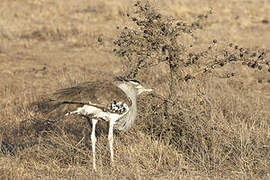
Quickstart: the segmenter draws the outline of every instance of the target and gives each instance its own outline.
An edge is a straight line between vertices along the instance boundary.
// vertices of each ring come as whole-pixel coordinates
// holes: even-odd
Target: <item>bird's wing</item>
[[[91,102],[92,104],[96,104],[101,106],[108,107],[113,101],[126,103],[129,107],[131,105],[131,101],[122,90],[113,83],[111,82],[86,82],[84,83],[78,84],[77,86],[69,88],[63,89],[61,89],[52,94],[53,95],[49,98],[54,101],[76,102],[87,103]]]
[[[126,104],[130,107],[132,103],[131,101],[121,89],[111,82],[85,82],[77,85],[77,86],[69,88],[61,89],[52,94],[46,101],[43,106],[43,108],[40,104],[40,109],[44,108],[43,112],[50,113],[50,111],[58,111],[58,113],[65,114],[72,111],[77,110],[75,109],[84,105],[91,105],[101,109],[104,111],[111,111],[109,108],[113,102],[121,102]]]

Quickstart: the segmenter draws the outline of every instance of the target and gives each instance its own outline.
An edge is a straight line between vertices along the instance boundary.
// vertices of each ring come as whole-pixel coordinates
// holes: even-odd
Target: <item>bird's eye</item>
[[[138,89],[144,88],[139,84],[135,87]]]

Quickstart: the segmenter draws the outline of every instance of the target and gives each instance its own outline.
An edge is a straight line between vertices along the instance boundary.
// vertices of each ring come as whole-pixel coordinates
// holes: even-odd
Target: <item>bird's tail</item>
[[[54,102],[48,99],[46,99],[44,100],[36,101],[30,104],[29,106],[32,111],[37,112],[45,113],[49,113],[54,110],[58,108],[59,106],[60,108],[61,103]]]

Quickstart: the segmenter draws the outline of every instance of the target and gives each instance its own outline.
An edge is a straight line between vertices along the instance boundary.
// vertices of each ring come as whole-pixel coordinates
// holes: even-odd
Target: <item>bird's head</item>
[[[137,94],[138,95],[144,92],[151,92],[154,90],[143,87],[139,81],[134,79],[126,79],[122,77],[117,77],[117,80],[122,82],[126,82],[124,83],[129,85],[127,86],[134,88],[136,90]]]
[[[137,93],[138,95],[144,92],[151,92],[154,90],[146,88],[141,85],[139,81],[135,80],[128,80],[128,81],[137,91]]]

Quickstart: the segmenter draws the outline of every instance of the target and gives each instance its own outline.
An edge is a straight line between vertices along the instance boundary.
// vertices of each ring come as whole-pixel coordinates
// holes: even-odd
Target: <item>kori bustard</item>
[[[91,141],[92,145],[93,165],[93,169],[96,170],[96,136],[95,131],[97,122],[100,120],[104,120],[109,122],[109,130],[108,137],[110,150],[111,160],[112,164],[114,158],[113,143],[113,129],[122,130],[128,130],[133,125],[136,118],[137,112],[137,96],[144,92],[151,92],[153,89],[147,89],[142,86],[139,81],[135,80],[126,79],[122,77],[116,77],[113,81],[99,82],[87,82],[79,84],[77,86],[56,91],[48,100],[53,103],[55,107],[68,106],[69,111],[66,111],[65,114],[67,116],[74,114],[85,116],[92,121]]]

